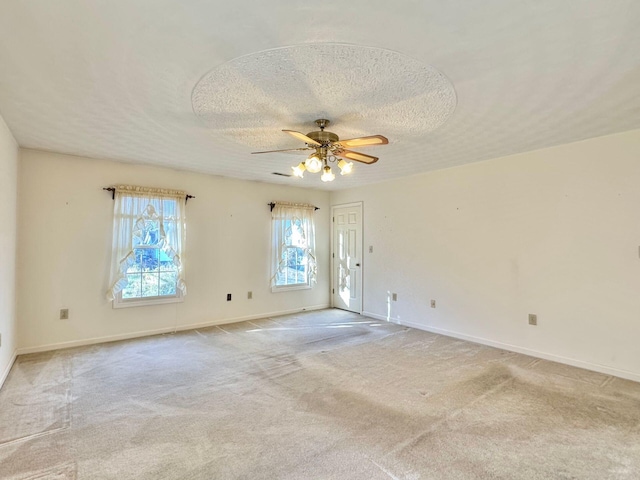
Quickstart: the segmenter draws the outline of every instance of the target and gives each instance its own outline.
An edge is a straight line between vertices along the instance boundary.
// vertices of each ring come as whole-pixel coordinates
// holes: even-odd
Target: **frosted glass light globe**
[[[333,174],[330,167],[329,166],[325,166],[324,168],[324,172],[321,177],[322,182],[326,182],[333,181],[335,178],[335,174]]]
[[[341,170],[341,175],[345,175],[351,173],[353,168],[353,162],[347,162],[343,159],[342,159],[338,162],[338,166]]]
[[[319,173],[322,168],[322,162],[319,157],[315,154],[309,157],[304,163],[305,163],[306,170],[310,172],[311,173]]]

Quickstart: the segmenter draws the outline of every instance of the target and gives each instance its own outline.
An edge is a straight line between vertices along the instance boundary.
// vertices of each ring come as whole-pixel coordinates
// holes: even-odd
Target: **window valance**
[[[187,196],[186,192],[179,190],[149,187],[128,185],[114,185],[116,195],[117,194],[122,194],[134,196],[162,197],[183,198]]]

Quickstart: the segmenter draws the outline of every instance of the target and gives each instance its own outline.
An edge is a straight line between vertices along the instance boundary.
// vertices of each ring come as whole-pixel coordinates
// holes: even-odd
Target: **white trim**
[[[112,302],[112,308],[116,309],[154,305],[176,303],[180,303],[184,301],[184,297],[180,289],[176,288],[176,294],[169,296],[137,297],[122,300],[122,291],[118,292],[115,299]]]
[[[106,336],[58,343],[31,347],[25,347],[17,349],[17,354],[19,355],[49,351],[110,342],[129,339],[188,330],[244,321],[261,319],[274,316],[278,316],[296,313],[304,311],[320,310],[330,308],[329,304],[324,304],[294,309],[275,312],[258,314],[240,317],[214,320],[209,322],[171,327]]]
[[[481,337],[473,336],[457,332],[398,319],[376,314],[371,312],[363,312],[363,315],[379,320],[392,322],[400,325],[471,342],[527,355],[564,364],[613,376],[638,382],[640,382],[640,373],[633,372],[571,358],[505,343],[495,341]]]
[[[271,286],[271,293],[277,293],[289,291],[302,290],[311,289],[313,286],[308,283],[303,283],[299,284],[295,284],[275,286]]]
[[[4,371],[0,377],[0,389],[1,389],[10,372],[12,367],[14,364],[18,354],[18,350],[14,349],[11,359],[8,364]]]
[[[338,204],[332,205],[332,211],[334,208],[353,207],[360,205],[363,205],[363,201],[355,201],[357,202],[353,202],[342,204]]]

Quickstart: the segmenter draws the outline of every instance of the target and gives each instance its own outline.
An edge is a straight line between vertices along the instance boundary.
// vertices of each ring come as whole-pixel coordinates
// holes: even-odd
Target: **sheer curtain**
[[[276,202],[272,210],[272,221],[274,248],[272,259],[272,268],[271,287],[278,286],[277,281],[279,276],[286,276],[285,270],[288,266],[288,259],[287,250],[289,246],[304,250],[309,285],[316,283],[317,269],[315,250],[315,228],[313,215],[315,210],[313,205]]]
[[[172,260],[178,271],[176,288],[186,295],[186,288],[184,268],[184,250],[186,234],[185,213],[186,193],[181,191],[146,187],[120,185],[115,187],[114,206],[113,237],[109,282],[106,296],[108,300],[114,300],[119,292],[127,285],[127,271],[135,262],[134,246],[146,243],[149,239],[141,238],[148,233],[145,226],[148,221],[157,222],[157,238],[152,239]]]

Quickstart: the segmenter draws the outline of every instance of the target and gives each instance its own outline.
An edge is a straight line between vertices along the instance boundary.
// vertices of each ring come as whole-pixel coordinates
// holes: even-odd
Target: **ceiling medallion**
[[[280,125],[286,125],[304,130],[315,118],[329,118],[339,126],[341,134],[344,138],[359,137],[374,129],[382,131],[394,142],[407,135],[425,134],[439,127],[452,115],[457,103],[455,91],[450,81],[438,70],[400,53],[378,48],[343,44],[319,43],[297,45],[262,51],[236,58],[216,67],[199,80],[192,92],[193,111],[217,135],[223,135],[242,144],[265,149],[281,147]]]

